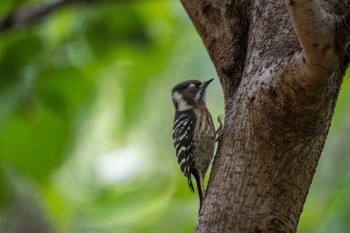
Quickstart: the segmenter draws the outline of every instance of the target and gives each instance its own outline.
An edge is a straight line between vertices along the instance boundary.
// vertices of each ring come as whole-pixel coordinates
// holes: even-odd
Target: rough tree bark
[[[212,169],[205,201],[199,216],[195,232],[296,232],[300,215],[327,135],[341,83],[349,61],[347,49],[350,32],[350,15],[346,13],[350,6],[350,2],[345,0],[208,0],[181,0],[183,5],[202,39],[215,66],[223,89],[225,101],[225,124],[222,137]]]

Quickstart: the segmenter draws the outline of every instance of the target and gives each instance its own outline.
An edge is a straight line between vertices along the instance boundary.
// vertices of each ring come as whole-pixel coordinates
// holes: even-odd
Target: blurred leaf
[[[12,42],[7,44],[7,47],[2,50],[0,58],[0,91],[4,89],[9,87],[9,85],[13,85],[20,81],[21,76],[24,68],[37,59],[38,55],[41,50],[41,44],[39,38],[35,36],[25,37],[21,34],[20,37],[16,38]]]
[[[35,106],[26,113],[25,112],[25,117],[18,112],[11,115],[0,133],[0,158],[3,164],[13,166],[21,172],[30,175],[39,180],[47,179],[47,176],[57,168],[61,163],[63,158],[64,146],[67,141],[69,131],[67,129],[66,123],[60,116],[56,115],[50,110],[42,108],[42,106]]]

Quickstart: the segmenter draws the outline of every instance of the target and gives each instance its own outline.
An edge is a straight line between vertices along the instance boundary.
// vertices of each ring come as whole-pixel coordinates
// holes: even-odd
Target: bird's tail
[[[190,167],[188,164],[186,167],[185,165],[184,172],[185,177],[186,175],[187,180],[190,190],[193,194],[194,190],[194,188],[192,182],[191,176]],[[188,163],[188,160],[187,161]]]
[[[193,174],[197,184],[198,193],[199,197],[200,205],[199,211],[200,211],[203,203],[204,197],[205,199],[205,195],[204,182],[203,177],[196,172],[196,173]]]

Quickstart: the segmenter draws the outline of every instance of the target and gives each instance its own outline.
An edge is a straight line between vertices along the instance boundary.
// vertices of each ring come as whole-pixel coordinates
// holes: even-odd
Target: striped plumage
[[[191,191],[194,192],[191,175],[193,175],[196,181],[200,200],[200,206],[202,205],[202,201],[205,197],[204,180],[205,175],[214,153],[215,139],[215,129],[211,115],[208,110],[205,103],[205,96],[206,88],[212,79],[202,83],[197,80],[190,80],[179,83],[172,90],[172,97],[176,112],[175,113],[173,128],[173,140],[179,165],[181,170],[186,177]]]

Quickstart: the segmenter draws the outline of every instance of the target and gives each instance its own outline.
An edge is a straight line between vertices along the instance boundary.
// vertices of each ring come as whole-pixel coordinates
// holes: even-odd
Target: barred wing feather
[[[193,184],[192,183],[190,170],[192,161],[192,140],[194,131],[195,121],[195,114],[193,110],[186,111],[182,111],[176,112],[174,121],[173,132],[173,139],[177,157],[180,168],[183,173],[187,178],[188,184],[192,192],[194,192]]]

